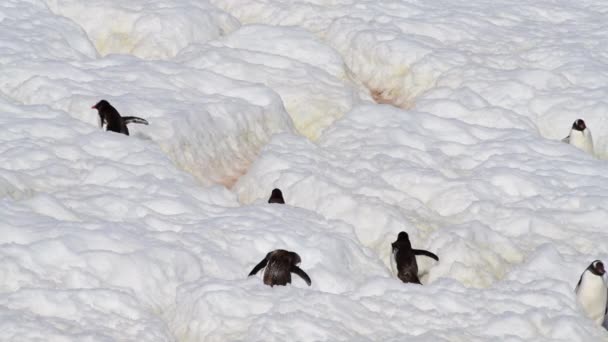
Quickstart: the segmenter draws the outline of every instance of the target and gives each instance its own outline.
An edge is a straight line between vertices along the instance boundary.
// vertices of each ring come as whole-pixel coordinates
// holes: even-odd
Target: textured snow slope
[[[608,81],[606,58],[608,54],[608,28],[604,16],[608,11],[605,2],[590,0],[576,2],[544,0],[532,2],[520,0],[482,1],[399,1],[379,2],[343,0],[321,1],[263,0],[252,4],[247,0],[211,0],[214,4],[228,11],[244,23],[262,23],[274,25],[297,25],[314,32],[342,54],[345,62],[359,81],[363,82],[382,102],[393,103],[406,108],[415,108],[443,117],[455,117],[468,123],[494,127],[517,127],[539,131],[543,136],[553,139],[563,138],[576,118],[583,117],[596,133],[608,131],[606,92]],[[608,147],[605,133],[595,139],[601,155],[606,157]]]
[[[7,0],[0,3],[0,320],[1,340],[37,341],[606,341],[608,333],[583,315],[572,292],[581,273],[593,259],[607,259],[608,174],[606,162],[560,142],[575,118],[583,117],[594,135],[597,156],[606,157],[608,52],[606,42],[608,6],[599,1],[482,2],[348,1],[139,0],[135,1]],[[313,282],[310,288],[296,276],[291,286],[270,288],[248,273],[270,250],[280,248],[296,251]],[[409,232],[414,247],[435,251],[441,262],[419,258],[424,286],[402,284],[389,270],[390,244],[401,229]],[[130,125],[131,137],[101,130],[93,104],[105,97],[123,114],[145,117],[151,125]],[[273,187],[282,188],[287,205],[265,204]]]

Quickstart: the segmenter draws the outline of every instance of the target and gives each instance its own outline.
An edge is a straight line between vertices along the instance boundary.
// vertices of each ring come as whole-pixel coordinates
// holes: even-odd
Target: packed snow
[[[608,5],[601,1],[458,1],[270,0],[259,1],[233,0],[5,0],[0,3],[0,273],[0,340],[22,341],[608,341],[608,332],[586,316],[573,291],[583,271],[595,258],[607,261],[608,183],[608,23]],[[294,275],[289,286],[265,286],[259,275],[247,277],[252,268],[274,248],[297,252],[313,286]],[[400,231],[407,231],[414,247],[438,254],[440,261],[418,256],[422,285],[404,284],[390,271],[391,245]],[[150,125],[129,125],[130,136],[104,131],[92,104],[106,98],[122,114],[143,117]],[[593,135],[593,154],[561,141],[580,117]],[[274,187],[283,190],[286,205],[265,203]]]

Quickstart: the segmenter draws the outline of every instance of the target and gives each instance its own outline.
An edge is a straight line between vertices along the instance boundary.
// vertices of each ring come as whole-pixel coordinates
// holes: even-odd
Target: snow
[[[302,29],[254,25],[249,25],[242,28],[231,35],[203,46],[193,45],[183,50],[176,59],[184,65],[205,69],[212,68],[213,72],[222,74],[231,78],[256,83],[261,83],[271,88],[280,95],[286,110],[290,115],[298,132],[312,139],[316,139],[322,131],[360,100],[359,92],[353,85],[340,55],[334,50],[321,43],[310,33]],[[296,60],[289,57],[292,53],[301,56]]]
[[[582,272],[594,259],[608,260],[604,222],[608,219],[606,88],[608,82],[606,5],[597,0],[524,2],[515,0],[451,2],[337,0],[333,1],[137,0],[126,3],[113,0],[7,0],[0,3],[0,283],[0,329],[3,339],[19,341],[318,341],[607,341],[608,333],[584,314],[573,290]],[[299,253],[312,287],[295,275],[291,286],[264,286],[260,275],[246,276],[269,251],[280,248]],[[408,231],[413,247],[432,251],[441,261],[418,257],[423,286],[401,283],[390,270],[391,245],[400,231]],[[92,104],[106,98],[121,114],[144,117],[151,125],[130,124],[131,137],[102,130]],[[595,157],[561,141],[576,118],[583,118],[594,137]],[[282,189],[286,205],[265,203],[274,187]]]

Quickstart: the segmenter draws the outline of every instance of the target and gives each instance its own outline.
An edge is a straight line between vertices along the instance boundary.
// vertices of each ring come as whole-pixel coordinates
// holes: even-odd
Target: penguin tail
[[[418,284],[422,285],[422,284],[419,279],[418,275],[413,273],[408,272],[406,273],[400,273],[399,272],[398,277],[402,282],[407,283],[411,283]]]
[[[134,123],[142,124],[147,125],[149,124],[148,121],[142,118],[137,117],[133,116],[126,116],[122,118],[125,124]]]

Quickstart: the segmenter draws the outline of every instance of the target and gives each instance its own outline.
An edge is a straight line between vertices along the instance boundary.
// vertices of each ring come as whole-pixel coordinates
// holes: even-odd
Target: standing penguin
[[[272,286],[277,285],[285,285],[291,282],[291,273],[294,273],[298,275],[311,287],[311,280],[305,272],[297,266],[301,261],[300,257],[297,253],[279,249],[277,249],[267,254],[265,258],[253,268],[249,275],[250,276],[255,275],[260,270],[265,267],[263,278],[264,284]]]
[[[590,131],[586,126],[585,122],[581,119],[574,120],[574,122],[570,131],[570,134],[562,140],[562,141],[572,145],[592,155],[594,154],[593,140]]]
[[[435,254],[425,250],[412,249],[408,234],[403,231],[399,233],[396,241],[392,243],[392,251],[391,266],[393,271],[398,277],[401,280],[405,283],[414,283],[421,284],[418,275],[418,267],[415,255],[423,255],[432,258],[437,261],[440,259]]]
[[[132,116],[128,116],[122,117],[119,113],[107,100],[102,100],[90,108],[97,109],[100,117],[100,123],[102,128],[105,121],[106,125],[106,130],[121,133],[126,135],[130,135],[126,124],[132,123],[136,123],[148,125],[148,122],[144,119],[137,117]]]
[[[575,290],[578,302],[580,303],[588,317],[595,321],[599,325],[603,324],[606,313],[606,309],[608,297],[608,289],[603,277],[605,271],[603,263],[599,260],[595,260],[588,266],[581,276]]]
[[[285,204],[285,203],[281,190],[277,188],[274,188],[272,192],[270,197],[268,201],[268,203],[274,203]]]

